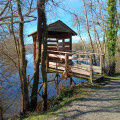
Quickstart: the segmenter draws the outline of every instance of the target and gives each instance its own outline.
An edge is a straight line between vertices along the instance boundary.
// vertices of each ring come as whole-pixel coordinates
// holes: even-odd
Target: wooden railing
[[[89,76],[91,81],[93,80],[94,74],[98,73],[100,74],[104,74],[104,54],[90,53],[85,53],[75,52],[71,52],[55,51],[48,51],[47,64],[47,71],[49,67],[62,70],[63,70],[66,76],[68,72],[71,72],[84,75],[87,76]],[[98,64],[96,65],[92,64],[94,63],[93,55],[94,56],[97,58],[96,60]],[[76,60],[76,63],[74,63],[71,61]],[[82,63],[84,62],[85,64]]]

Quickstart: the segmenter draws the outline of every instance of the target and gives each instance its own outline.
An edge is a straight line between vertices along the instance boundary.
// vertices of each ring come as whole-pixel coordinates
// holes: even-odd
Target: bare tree
[[[22,7],[23,4],[22,4],[21,0],[17,0],[16,2],[11,0],[9,0],[1,2],[4,3],[1,5],[3,5],[0,13],[1,17],[0,15],[0,24],[2,28],[2,25],[6,25],[9,31],[12,38],[14,39],[15,45],[17,56],[17,65],[19,73],[19,75],[21,83],[22,100],[22,112],[24,113],[28,111],[29,105],[28,92],[28,88],[26,72],[27,62],[25,58],[26,53],[25,52],[24,38],[23,36],[24,32],[23,31],[24,27],[24,23],[27,22],[29,22],[36,19],[34,16],[28,16],[37,8],[33,9],[32,8],[31,9],[33,0],[31,0],[30,5],[28,7],[27,12],[23,14]],[[16,25],[18,32],[18,40],[16,36],[17,36],[15,32],[15,25],[13,24],[18,23],[20,24],[18,26]],[[24,17],[31,17],[34,19],[26,20],[25,22]],[[14,5],[14,9],[13,11],[13,7]],[[6,3],[5,5],[3,4]]]
[[[38,20],[37,31],[37,36],[36,47],[37,45],[36,49],[37,47],[36,52],[36,59],[34,61],[34,78],[32,91],[31,98],[31,106],[32,110],[36,110],[37,102],[38,87],[39,81],[39,70],[40,58],[43,60],[41,60],[42,62],[42,67],[43,83],[43,101],[45,101],[44,104],[44,106],[48,106],[46,105],[47,101],[47,92],[46,94],[47,87],[46,89],[47,83],[47,79],[45,67],[46,53],[48,51],[45,51],[46,47],[46,24],[45,9],[45,0],[38,0],[37,5]],[[41,56],[41,45],[43,42],[43,53]]]

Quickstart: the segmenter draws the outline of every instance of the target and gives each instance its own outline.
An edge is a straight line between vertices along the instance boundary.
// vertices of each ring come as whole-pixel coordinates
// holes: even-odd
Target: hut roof
[[[78,34],[74,31],[60,20],[59,20],[55,22],[48,25],[47,24],[48,30],[48,32],[60,32],[71,33],[73,36],[76,35]],[[37,33],[37,31],[34,32],[28,35],[29,36],[30,36]]]

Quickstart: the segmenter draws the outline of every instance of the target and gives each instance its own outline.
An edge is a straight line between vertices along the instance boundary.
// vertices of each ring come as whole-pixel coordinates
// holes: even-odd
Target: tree
[[[44,7],[43,14],[43,41],[42,39],[43,43],[42,60],[42,64],[41,68],[43,80],[43,90],[42,94],[43,102],[43,111],[46,111],[47,109],[47,79],[46,66],[47,52],[47,30],[46,21],[45,6],[45,0],[43,0]]]
[[[26,72],[27,62],[25,56],[25,48],[23,34],[24,24],[23,20],[24,22],[24,20],[21,10],[21,3],[20,5],[21,1],[19,0],[17,0],[17,10],[20,23],[19,22],[19,27],[18,31],[19,35],[19,46],[20,56],[19,54],[20,62],[20,72],[21,84],[22,98],[22,111],[24,114],[27,110],[28,112],[29,105],[28,92],[28,88],[27,79]]]
[[[115,59],[116,48],[117,34],[118,27],[117,24],[117,13],[116,4],[116,0],[108,0],[107,5],[108,5],[107,9],[108,13],[107,28],[106,32],[107,46],[108,53],[109,65],[108,73],[110,74],[114,74],[115,72],[115,64],[116,66]]]
[[[1,1],[1,7],[2,5],[0,12],[0,24],[2,29],[4,27],[2,26],[7,26],[8,29],[10,34],[9,34],[13,39],[15,43],[15,47],[17,56],[17,66],[19,73],[19,75],[21,83],[22,100],[22,110],[20,110],[24,113],[28,111],[29,105],[28,92],[28,88],[26,72],[27,62],[25,58],[26,52],[25,53],[24,37],[24,31],[23,33],[24,27],[24,23],[27,22],[29,22],[35,20],[36,18],[32,16],[29,16],[35,9],[30,8],[32,7],[33,0],[29,1],[30,3],[26,11],[27,11],[25,14],[25,12],[22,5],[23,5],[23,1],[19,0],[14,1],[12,0]],[[34,19],[28,20],[28,18],[25,22],[24,18],[24,17],[28,17],[27,18],[31,17]],[[17,28],[18,32],[16,35],[15,31],[15,28]],[[17,23],[20,25],[15,25],[15,23]],[[13,9],[14,6],[14,11]]]
[[[32,111],[36,110],[37,104],[38,87],[39,81],[39,69],[40,59],[42,62],[42,69],[43,85],[43,94],[42,96],[44,104],[43,105],[43,109],[46,110],[47,104],[47,84],[46,80],[47,82],[46,68],[45,64],[47,52],[46,45],[46,40],[47,42],[46,35],[46,23],[45,8],[45,0],[38,0],[37,3],[37,9],[38,19],[37,30],[37,34],[36,49],[37,47],[36,52],[36,59],[34,61],[34,78],[32,90],[31,97],[31,107]],[[43,51],[41,51],[41,46],[43,42]],[[43,53],[41,56],[41,52]]]

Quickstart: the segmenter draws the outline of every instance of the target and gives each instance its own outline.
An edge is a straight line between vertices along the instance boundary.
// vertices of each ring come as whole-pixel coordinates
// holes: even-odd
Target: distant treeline
[[[73,43],[72,46],[72,50],[74,51],[87,52],[92,52],[92,50],[90,42],[85,42],[85,47],[86,49],[84,51],[84,47],[82,43],[83,42],[75,42],[77,43]],[[100,49],[99,51],[99,48],[97,48],[96,43],[93,42],[93,45],[96,53],[99,53]]]

